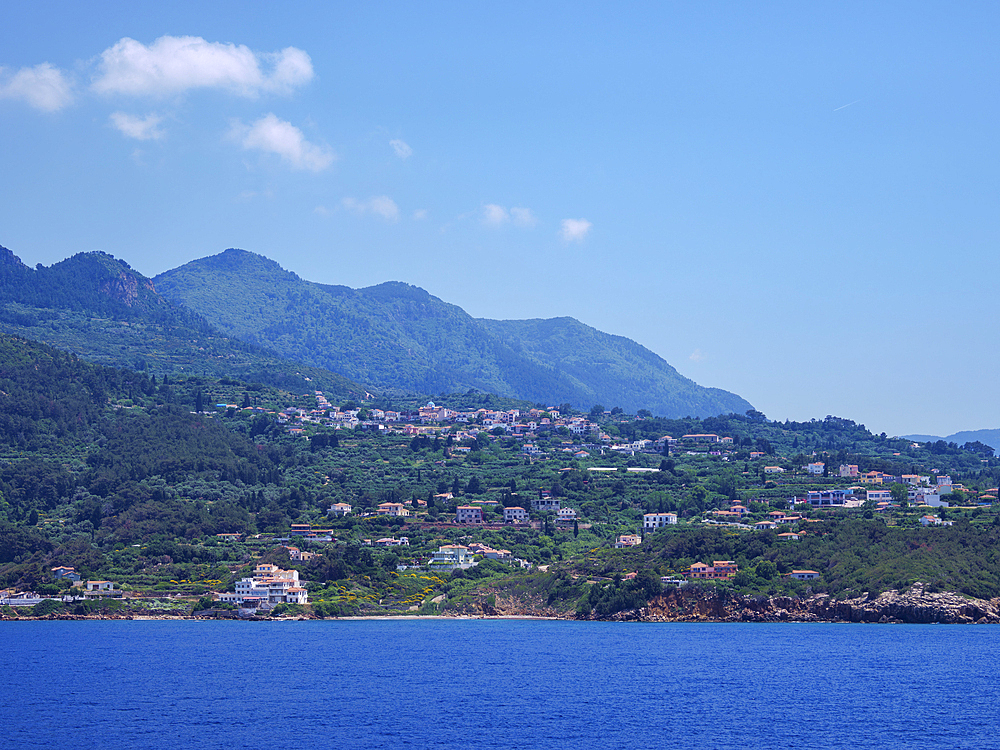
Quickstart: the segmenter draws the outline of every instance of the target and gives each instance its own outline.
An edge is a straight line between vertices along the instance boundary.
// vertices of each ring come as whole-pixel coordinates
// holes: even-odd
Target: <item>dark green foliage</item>
[[[578,612],[583,615],[593,615],[599,618],[605,618],[622,611],[639,609],[647,604],[650,599],[660,593],[662,585],[658,577],[648,571],[641,571],[633,579],[625,580],[618,574],[608,583],[596,583],[591,586],[587,594],[578,604]]]

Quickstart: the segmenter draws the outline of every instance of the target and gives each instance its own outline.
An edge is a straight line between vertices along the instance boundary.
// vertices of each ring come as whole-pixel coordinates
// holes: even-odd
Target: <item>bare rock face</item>
[[[115,300],[131,308],[139,296],[140,285],[150,292],[155,293],[155,288],[151,280],[145,279],[141,280],[135,275],[123,271],[104,282],[100,288],[101,292]]]
[[[724,589],[702,589],[695,587],[683,587],[665,592],[651,600],[647,607],[630,612],[618,613],[614,619],[652,621],[780,622],[789,621],[896,623],[926,624],[930,623],[953,624],[1000,624],[1000,598],[989,600],[972,599],[951,592],[928,593],[922,583],[915,583],[905,594],[893,589],[870,599],[867,594],[852,599],[836,600],[823,593],[804,598],[791,597],[753,598],[730,593]]]

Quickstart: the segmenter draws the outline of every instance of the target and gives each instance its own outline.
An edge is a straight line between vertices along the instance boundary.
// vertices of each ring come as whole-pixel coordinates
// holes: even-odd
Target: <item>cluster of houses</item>
[[[525,437],[564,427],[574,435],[596,434],[600,440],[611,440],[597,424],[582,416],[562,416],[558,409],[502,410],[479,409],[475,410],[454,410],[431,403],[412,411],[396,411],[366,408],[340,409],[329,404],[322,391],[314,391],[318,407],[314,409],[290,407],[273,414],[279,422],[288,425],[289,433],[302,434],[304,425],[314,424],[351,429],[361,428],[412,435],[435,435],[446,425],[470,425],[469,430],[457,434],[458,439],[473,438],[482,430],[490,431],[500,428],[510,435]]]
[[[726,560],[716,560],[710,565],[698,561],[693,564],[678,577],[663,576],[660,581],[665,584],[683,584],[690,580],[725,580],[734,579],[739,570],[738,566],[734,561]],[[800,570],[796,569],[786,573],[783,577],[799,580],[812,580],[820,577],[820,573],[812,570]],[[634,579],[638,573],[633,572],[625,575],[624,580]]]
[[[65,579],[71,582],[73,587],[82,589],[82,593],[85,598],[121,598],[125,595],[122,590],[114,588],[114,582],[99,580],[89,580],[84,582],[74,568],[65,566],[58,566],[50,570],[55,580]]]
[[[66,580],[71,582],[72,593],[58,597],[66,602],[80,599],[123,598],[125,593],[120,589],[116,589],[113,582],[100,580],[93,580],[83,581],[73,567],[58,566],[49,570],[55,580]],[[2,589],[0,593],[0,605],[6,604],[13,606],[33,606],[53,597],[43,597],[31,592],[18,592],[11,589]]]
[[[561,506],[561,499],[552,497],[550,491],[541,491],[538,496],[531,499],[530,506],[532,511],[554,515],[557,525],[571,525],[579,519],[576,509]],[[499,506],[497,499],[470,499],[469,504],[456,506],[455,523],[461,525],[486,525],[484,506]],[[378,505],[375,510],[375,515],[396,518],[411,517],[414,507],[395,502],[386,502]],[[522,506],[503,507],[502,515],[504,524],[511,525],[529,524],[530,519],[530,511]],[[292,534],[314,539],[321,534],[329,534],[330,530],[313,530],[308,524],[292,525]],[[328,517],[344,517],[352,514],[353,508],[349,503],[341,502],[329,506]],[[452,493],[442,493],[434,497],[438,500],[446,501],[454,499]],[[427,507],[427,500],[417,499],[418,507]]]
[[[610,450],[631,455],[638,453],[661,453],[668,448],[674,449],[684,445],[704,447],[721,456],[721,450],[713,450],[713,446],[724,448],[734,443],[734,438],[715,434],[686,434],[677,439],[667,434],[655,440],[641,439],[626,443],[615,443],[599,424],[582,415],[562,415],[558,409],[454,410],[430,402],[417,410],[397,411],[363,408],[341,409],[329,403],[322,391],[314,391],[318,408],[289,407],[279,412],[269,412],[293,434],[305,434],[304,425],[312,424],[351,429],[361,428],[410,435],[437,435],[446,427],[467,425],[467,429],[461,429],[453,436],[459,441],[475,438],[482,431],[492,432],[499,428],[510,436],[527,439],[562,428],[574,436],[593,436],[600,444],[610,444]],[[559,449],[585,459],[596,449],[603,451],[592,443]],[[527,456],[541,455],[543,451],[530,442],[522,448]],[[456,452],[470,449],[455,447]],[[263,412],[261,408],[249,407]]]

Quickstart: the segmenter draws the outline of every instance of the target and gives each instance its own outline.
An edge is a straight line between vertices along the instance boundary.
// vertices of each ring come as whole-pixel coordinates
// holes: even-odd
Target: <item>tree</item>
[[[578,522],[575,518],[574,520],[573,529],[574,538],[577,538],[579,534],[579,529]]]
[[[603,415],[605,409],[604,405],[600,404],[594,404],[590,410],[589,415],[592,419]]]
[[[755,567],[755,574],[760,578],[767,580],[772,580],[777,574],[777,567],[775,563],[769,560],[763,560]]]
[[[906,507],[908,496],[908,489],[906,485],[897,482],[890,485],[890,493],[893,501],[899,503],[902,507]]]

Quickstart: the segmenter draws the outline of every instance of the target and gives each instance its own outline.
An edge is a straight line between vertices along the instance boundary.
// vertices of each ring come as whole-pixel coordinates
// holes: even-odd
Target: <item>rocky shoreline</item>
[[[682,587],[665,592],[651,600],[646,607],[629,612],[618,613],[610,619],[625,621],[660,622],[808,622],[926,624],[1000,624],[1000,598],[982,600],[965,597],[951,592],[929,593],[921,583],[915,583],[905,594],[892,589],[872,598],[865,594],[855,598],[838,600],[826,594],[818,594],[804,598],[790,597],[746,597],[721,589]]]

